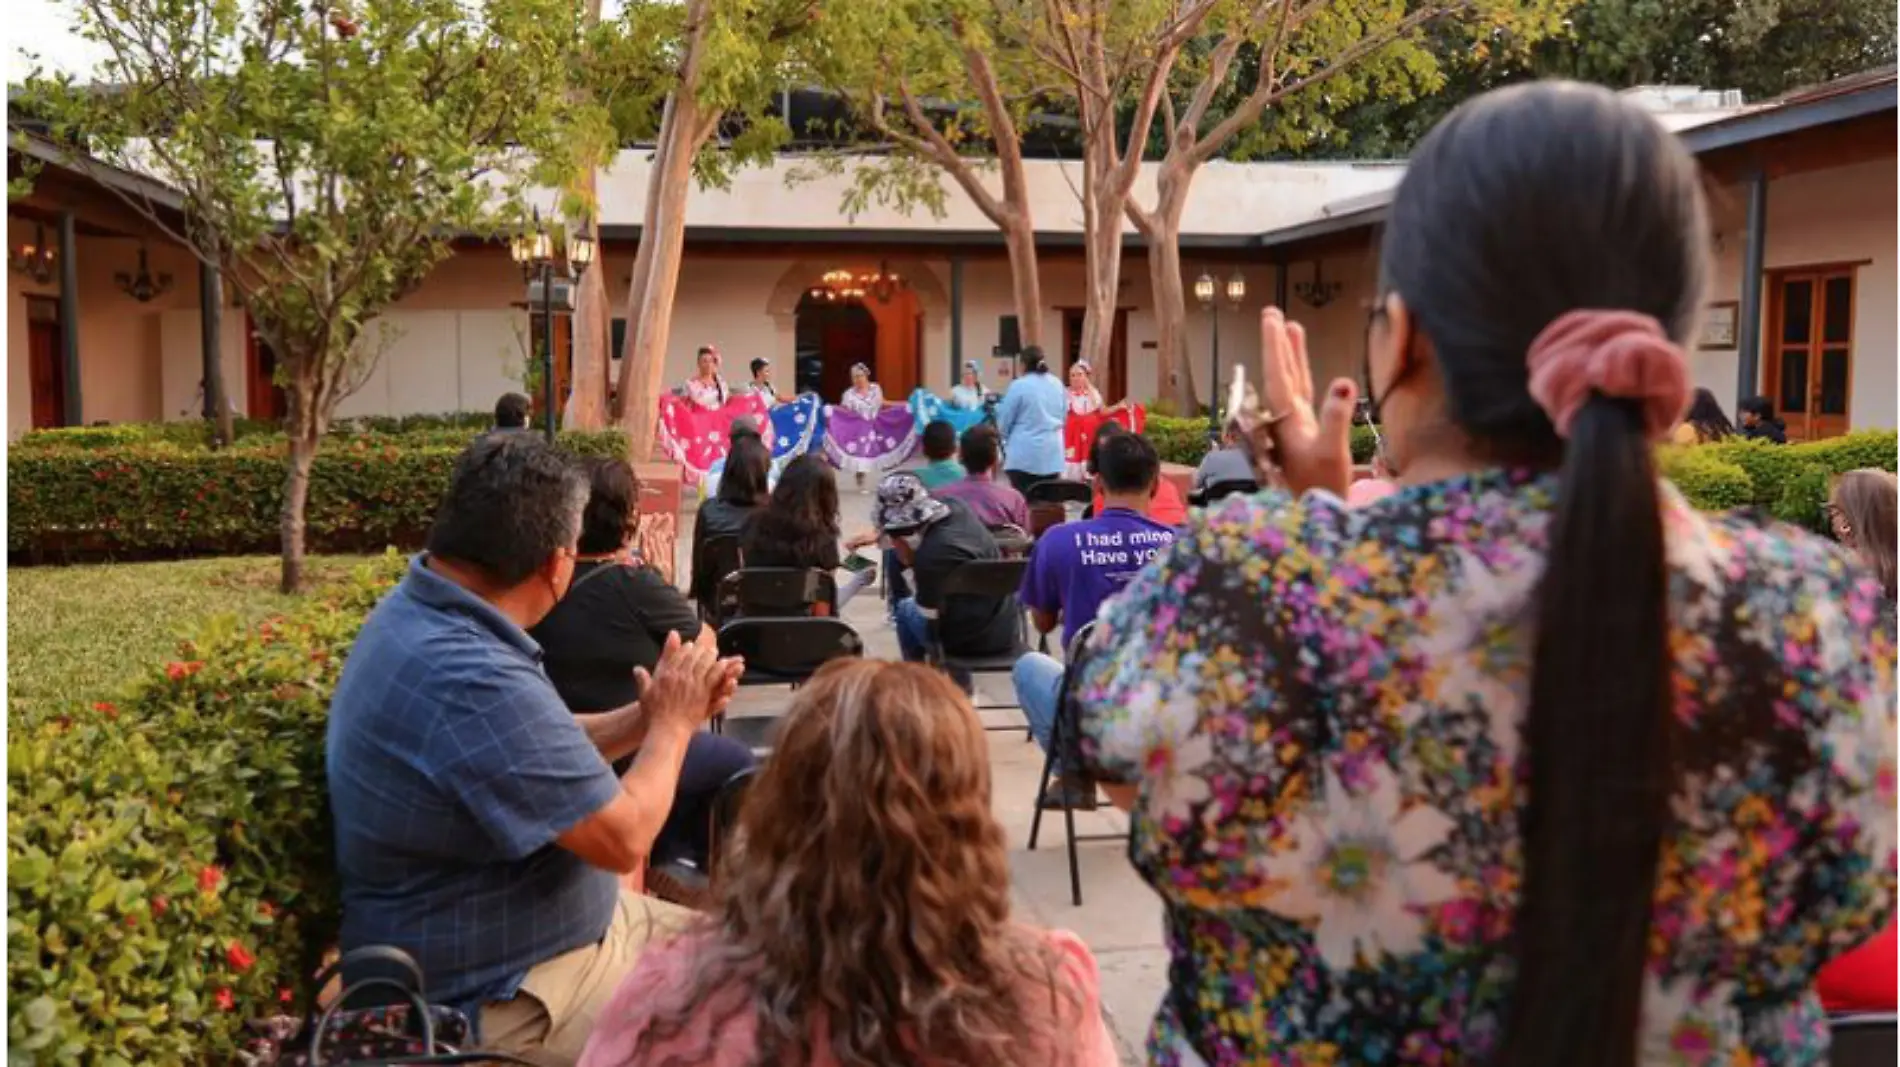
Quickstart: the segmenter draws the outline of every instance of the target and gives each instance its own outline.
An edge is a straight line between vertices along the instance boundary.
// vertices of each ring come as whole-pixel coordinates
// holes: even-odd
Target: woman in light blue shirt
[[[1014,488],[1026,494],[1033,485],[1058,477],[1064,468],[1063,431],[1067,408],[1064,386],[1050,373],[1040,347],[1031,345],[1019,355],[1022,372],[1008,388],[997,411],[997,425],[1005,440],[1005,469]]]

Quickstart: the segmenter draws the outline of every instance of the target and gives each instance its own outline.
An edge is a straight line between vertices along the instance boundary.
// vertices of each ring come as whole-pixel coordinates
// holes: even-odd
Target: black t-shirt
[[[717,584],[726,575],[712,573],[711,569],[702,565],[709,559],[705,547],[708,540],[717,537],[743,538],[748,520],[759,508],[738,505],[714,498],[700,505],[695,521],[692,542],[693,571],[692,580],[692,595],[703,602],[710,600],[716,591]]]
[[[550,614],[528,633],[543,647],[545,670],[569,710],[579,713],[610,711],[637,699],[632,673],[635,667],[654,669],[669,631],[691,640],[700,632],[701,623],[694,608],[681,592],[650,568],[590,560],[577,565],[571,589]]]
[[[956,655],[980,656],[1002,654],[1015,648],[1020,632],[1020,607],[1014,595],[991,603],[960,595],[946,605],[941,590],[950,573],[965,562],[1002,559],[997,539],[960,500],[945,501],[951,514],[926,529],[911,566],[915,583],[915,598],[919,607],[938,612],[938,636],[946,652]]]

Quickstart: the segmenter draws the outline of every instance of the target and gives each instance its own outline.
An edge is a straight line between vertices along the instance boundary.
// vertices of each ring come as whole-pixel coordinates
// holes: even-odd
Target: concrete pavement
[[[1077,844],[1084,903],[1079,908],[1072,903],[1060,812],[1045,814],[1036,851],[1026,848],[1043,757],[1040,748],[1026,738],[1020,711],[984,711],[986,724],[1018,728],[989,732],[995,815],[1009,837],[1013,901],[1018,918],[1030,923],[1072,931],[1090,946],[1100,968],[1102,1003],[1125,1064],[1142,1064],[1146,1030],[1166,983],[1167,953],[1162,943],[1160,902],[1129,865],[1124,840],[1084,841]],[[867,656],[898,659],[895,635],[874,587],[847,605],[842,615],[865,638]],[[731,711],[734,718],[778,715],[789,691],[773,688],[745,690]],[[1127,818],[1105,806],[1101,811],[1076,813],[1078,835],[1127,834]],[[870,496],[853,491],[849,479],[840,479],[845,534],[869,527]],[[1012,687],[1006,675],[978,679],[979,705],[1013,703]],[[679,523],[681,575],[690,573],[690,542],[694,505],[689,499]]]

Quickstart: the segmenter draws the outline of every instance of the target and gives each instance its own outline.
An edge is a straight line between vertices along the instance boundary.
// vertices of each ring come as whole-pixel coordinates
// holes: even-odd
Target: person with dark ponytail
[[[1294,495],[1232,496],[1212,508],[1105,608],[1077,673],[1084,768],[1132,813],[1131,860],[1163,898],[1173,962],[1149,1050],[1155,1064],[1432,1063],[1501,1067],[1631,1067],[1677,1063],[1822,1064],[1827,1024],[1811,987],[1821,963],[1884,927],[1895,896],[1894,639],[1876,624],[1881,588],[1818,537],[1748,517],[1697,513],[1657,475],[1651,449],[1681,418],[1691,394],[1683,347],[1706,296],[1708,226],[1695,160],[1648,114],[1604,88],[1540,81],[1467,101],[1424,139],[1397,190],[1383,236],[1381,290],[1368,323],[1364,387],[1400,488],[1357,509],[1345,504],[1357,383],[1333,381],[1316,405],[1304,331],[1272,308],[1262,314],[1262,395],[1242,421],[1272,444]]]

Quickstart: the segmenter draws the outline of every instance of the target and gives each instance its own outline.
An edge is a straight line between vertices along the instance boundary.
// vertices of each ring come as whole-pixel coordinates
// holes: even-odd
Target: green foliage
[[[1712,446],[1690,446],[1659,449],[1658,458],[1660,473],[1675,484],[1689,503],[1701,510],[1716,511],[1728,510],[1749,505],[1753,492],[1753,484],[1748,473],[1739,466],[1717,455]]]
[[[1460,102],[1494,87],[1535,78],[1565,77],[1601,83],[1619,89],[1649,84],[1696,85],[1711,89],[1739,89],[1750,103],[1895,62],[1895,7],[1882,0],[1580,0],[1541,42],[1508,31],[1477,43],[1455,34],[1431,33],[1428,44],[1444,77],[1438,86],[1421,83],[1416,98],[1392,94],[1367,95],[1305,139],[1270,122],[1236,151],[1246,157],[1280,156],[1402,158],[1426,131]]]
[[[8,749],[8,902],[9,1042],[14,1054],[36,1063],[155,1064],[234,1062],[244,1019],[281,1011],[286,1000],[304,1004],[319,952],[333,942],[338,910],[323,763],[323,739],[328,700],[365,612],[401,572],[394,555],[360,570],[350,585],[310,600],[292,615],[250,627],[219,618],[180,646],[174,661],[151,665],[128,695],[11,731]]]
[[[1205,417],[1179,418],[1153,414],[1152,409],[1146,420],[1144,434],[1155,447],[1163,462],[1197,467],[1208,451],[1208,421]],[[1376,450],[1376,435],[1370,427],[1355,424],[1351,433],[1351,449],[1354,462],[1361,465],[1371,463]]]
[[[157,659],[175,650],[182,622],[228,613],[247,626],[296,608],[302,598],[278,593],[276,561],[263,555],[161,562],[13,568],[8,575],[7,648],[7,720],[15,727],[34,724],[53,714],[65,714],[102,697],[116,698],[120,689]],[[347,577],[360,557],[318,557],[311,560],[318,586]]]
[[[1781,520],[1819,532],[1826,532],[1821,512],[1832,477],[1848,471],[1869,468],[1895,471],[1900,457],[1900,439],[1894,431],[1875,430],[1793,445],[1778,445],[1735,438],[1715,444],[1659,449],[1659,468],[1696,506],[1710,511],[1752,506]]]
[[[111,447],[15,449],[8,456],[8,552],[38,559],[234,554],[278,549],[285,439],[259,435],[221,451],[188,450],[168,442]],[[344,438],[314,459],[307,513],[309,543],[320,551],[377,551],[388,545],[418,546],[433,519],[456,458],[472,438],[467,429],[416,430],[400,436],[360,434]],[[562,445],[577,455],[626,455],[625,437],[618,431],[563,434]]]

